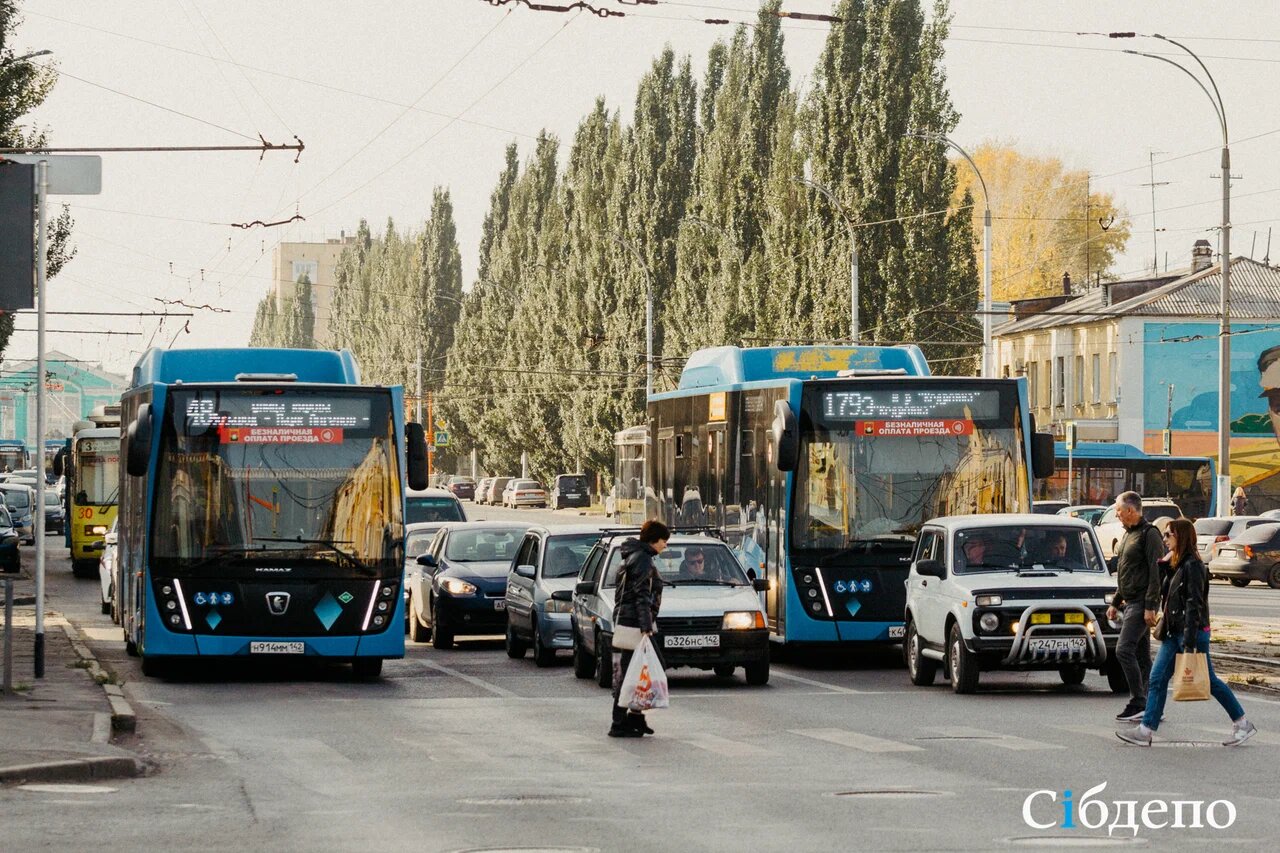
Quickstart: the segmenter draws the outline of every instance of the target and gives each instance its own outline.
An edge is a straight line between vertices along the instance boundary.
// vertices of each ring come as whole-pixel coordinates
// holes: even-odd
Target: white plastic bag
[[[644,636],[633,654],[621,686],[618,704],[634,712],[669,707],[669,698],[667,677],[649,637]]]

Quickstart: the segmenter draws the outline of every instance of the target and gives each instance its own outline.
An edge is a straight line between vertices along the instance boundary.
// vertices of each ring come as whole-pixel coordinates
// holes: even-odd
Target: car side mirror
[[[109,533],[104,537],[104,541],[106,545],[116,545],[118,540],[118,533]]]
[[[571,602],[573,593],[568,590],[556,590],[550,595],[551,600],[563,602]]]
[[[417,563],[425,567],[433,569],[437,567],[437,561],[433,554],[422,554],[417,559]]]
[[[780,400],[775,403],[773,420],[771,424],[771,432],[776,456],[775,465],[779,471],[785,472],[795,470],[799,460],[799,436],[796,416],[788,401]]]
[[[130,476],[139,477],[146,475],[150,467],[153,429],[151,404],[145,403],[140,406],[134,419],[127,428],[127,442],[126,471]]]
[[[429,451],[427,446],[425,430],[421,423],[409,422],[405,426],[407,478],[411,489],[420,490],[428,488],[428,459]]]
[[[945,578],[946,574],[945,567],[942,562],[935,560],[921,560],[915,564],[915,571],[919,575],[938,578],[940,579]]]
[[[757,578],[752,580],[752,586],[755,592],[767,592],[770,587],[770,583],[768,579],[762,578]]]
[[[589,595],[594,593],[595,589],[595,583],[592,581],[580,581],[575,586],[574,593],[581,595]]]
[[[533,579],[535,576],[535,566],[524,564],[515,567],[514,571],[517,576],[529,579]]]

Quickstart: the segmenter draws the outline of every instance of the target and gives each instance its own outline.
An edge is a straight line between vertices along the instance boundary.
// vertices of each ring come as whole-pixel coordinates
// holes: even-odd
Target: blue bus
[[[356,363],[349,351],[254,349],[149,349],[135,366],[130,387],[123,393],[118,555],[123,630],[128,653],[141,656],[145,675],[161,675],[196,657],[322,657],[352,662],[356,678],[377,678],[384,659],[403,657],[403,529],[405,489],[426,486],[426,442],[422,426],[405,423],[402,388],[360,385]]]
[[[771,582],[764,596],[771,640],[783,643],[885,642],[903,638],[906,576],[918,528],[931,517],[966,513],[1031,512],[1032,473],[1052,473],[1052,436],[1037,433],[1027,405],[1025,380],[933,377],[922,353],[915,345],[763,348],[718,347],[695,352],[686,363],[677,390],[649,397],[646,515],[676,525],[717,528],[753,572]]]
[[[5,472],[23,470],[28,467],[29,459],[25,441],[18,439],[0,439],[0,472]]]
[[[1078,442],[1071,454],[1071,490],[1068,498],[1068,455],[1065,443],[1059,442],[1055,445],[1055,470],[1052,476],[1035,481],[1035,500],[1068,500],[1077,505],[1110,505],[1121,492],[1132,490],[1146,497],[1170,498],[1179,505],[1184,515],[1194,518],[1214,515],[1216,506],[1216,473],[1214,461],[1207,457],[1180,457],[1148,454],[1133,445],[1111,442]]]

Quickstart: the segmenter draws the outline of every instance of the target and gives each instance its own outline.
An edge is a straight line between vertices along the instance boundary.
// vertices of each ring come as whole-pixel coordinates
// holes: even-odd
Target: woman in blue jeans
[[[1208,665],[1211,693],[1227,713],[1233,724],[1231,734],[1223,742],[1223,746],[1237,746],[1256,734],[1257,728],[1246,719],[1244,710],[1227,684],[1216,676],[1209,658],[1210,626],[1208,604],[1209,579],[1206,567],[1196,553],[1196,531],[1189,520],[1180,518],[1172,521],[1164,535],[1170,565],[1174,570],[1163,604],[1164,637],[1151,670],[1145,714],[1137,728],[1116,731],[1119,739],[1141,746],[1151,746],[1153,734],[1161,720],[1177,654],[1186,649],[1205,654]]]

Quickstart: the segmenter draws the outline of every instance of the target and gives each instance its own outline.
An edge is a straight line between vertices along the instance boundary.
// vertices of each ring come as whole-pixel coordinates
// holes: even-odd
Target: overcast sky
[[[505,144],[514,139],[526,149],[543,126],[568,143],[580,118],[601,94],[629,120],[636,83],[664,43],[691,55],[700,76],[708,47],[730,31],[697,18],[751,19],[753,0],[678,1],[638,7],[600,0],[597,5],[627,12],[627,18],[541,13],[473,0],[311,0],[277,3],[200,0],[27,0],[15,50],[52,49],[63,78],[35,117],[62,146],[233,145],[257,139],[306,142],[300,163],[281,153],[104,154],[102,195],[64,198],[72,204],[78,256],[50,286],[49,310],[154,311],[168,298],[220,309],[196,311],[186,334],[179,319],[95,318],[50,315],[49,328],[143,332],[138,336],[51,334],[50,346],[125,372],[148,343],[185,346],[245,343],[257,302],[270,286],[271,249],[278,241],[317,240],[352,231],[363,217],[379,232],[390,215],[401,227],[420,224],[428,212],[432,187],[445,184],[453,192],[468,288],[475,268],[480,227]],[[946,59],[951,96],[962,117],[953,138],[965,147],[996,139],[1094,173],[1097,187],[1114,192],[1132,217],[1134,234],[1118,272],[1139,271],[1153,256],[1148,151],[1158,150],[1156,170],[1160,255],[1184,265],[1196,237],[1217,241],[1220,131],[1208,101],[1191,80],[1163,63],[1119,53],[1127,45],[1159,50],[1160,42],[1119,42],[1075,32],[1133,30],[1180,37],[1203,57],[1223,94],[1233,143],[1233,254],[1264,254],[1268,228],[1280,223],[1280,6],[1272,0],[1209,2],[1062,0],[1055,2],[953,0],[954,23]],[[789,21],[783,25],[794,82],[806,85],[825,37],[826,25]],[[36,335],[19,331],[8,348],[10,359],[34,356]],[[307,220],[287,227],[236,229],[229,223],[286,219],[297,212]],[[828,12],[830,1],[788,0],[790,11]],[[22,315],[19,329],[35,329],[34,315]],[[1271,254],[1280,258],[1280,227]]]

